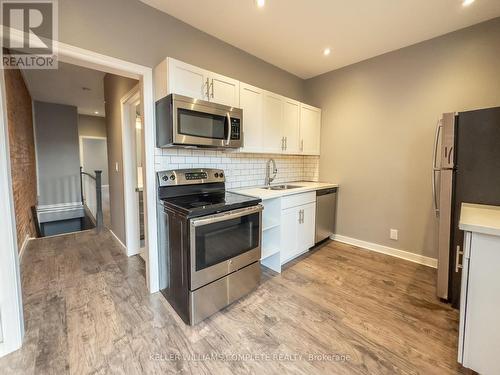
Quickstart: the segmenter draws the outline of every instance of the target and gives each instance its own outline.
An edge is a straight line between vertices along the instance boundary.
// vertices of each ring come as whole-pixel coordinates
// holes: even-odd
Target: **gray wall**
[[[107,136],[106,129],[106,122],[104,117],[86,115],[78,114],[78,128],[79,136],[105,137]]]
[[[38,205],[48,205],[81,202],[81,195],[79,171],[80,166],[79,155],[79,145],[77,121],[77,107],[64,105],[34,101],[34,112],[36,140],[36,150],[39,182]]]
[[[435,126],[440,114],[447,111],[459,111],[500,105],[500,18],[484,23],[310,79],[306,83],[308,99],[323,109],[321,142],[320,179],[338,182],[340,186],[337,229],[339,234],[432,257],[437,256],[437,222],[432,209],[431,178],[432,151]],[[389,228],[399,229],[400,240],[396,242],[389,239]]]
[[[128,93],[139,81],[110,74],[106,74],[104,78],[104,90],[106,117],[108,158],[108,164],[110,192],[111,229],[122,242],[126,245],[123,177],[122,139],[121,124],[121,108],[120,99],[127,93]],[[116,162],[118,165],[118,172],[115,168]]]
[[[168,56],[229,76],[259,87],[301,100],[303,95],[303,80],[182,22],[137,0],[65,0],[59,2],[59,38],[62,42],[133,62],[152,67]]]

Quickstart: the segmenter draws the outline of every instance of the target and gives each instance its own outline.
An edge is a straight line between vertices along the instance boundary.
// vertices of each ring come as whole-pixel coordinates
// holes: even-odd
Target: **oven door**
[[[186,100],[177,99],[177,95],[173,102],[173,144],[208,146],[220,148],[237,148],[242,147],[241,114],[241,109],[234,108],[203,101],[186,98]]]
[[[195,290],[209,283],[227,275],[261,259],[262,205],[254,206],[190,220],[190,248],[191,290]]]

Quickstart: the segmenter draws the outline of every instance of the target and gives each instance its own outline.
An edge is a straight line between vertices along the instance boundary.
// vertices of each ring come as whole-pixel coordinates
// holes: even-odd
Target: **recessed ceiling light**
[[[94,115],[95,113],[96,115],[100,113],[98,111],[94,111]]]
[[[265,6],[265,0],[255,0],[255,2],[257,6],[257,7],[261,8]]]
[[[325,48],[323,52],[324,56],[326,56],[330,55],[331,51],[331,49],[329,48]]]
[[[462,6],[463,5],[465,7],[466,7],[472,4],[472,2],[473,4],[475,0],[463,0]]]

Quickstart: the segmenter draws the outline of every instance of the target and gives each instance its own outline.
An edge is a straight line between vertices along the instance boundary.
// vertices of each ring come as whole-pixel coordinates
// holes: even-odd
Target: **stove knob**
[[[167,180],[168,182],[168,175],[167,177],[166,175],[162,177],[162,180],[166,182]]]
[[[224,174],[222,172],[219,174],[220,178],[223,178],[224,176]]]
[[[217,178],[219,177],[219,173],[216,172],[215,175],[216,179]]]
[[[170,178],[172,181],[175,180],[175,176],[173,173],[170,177]]]

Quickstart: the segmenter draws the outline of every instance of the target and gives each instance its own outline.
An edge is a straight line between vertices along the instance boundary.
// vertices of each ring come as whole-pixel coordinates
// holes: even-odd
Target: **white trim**
[[[109,231],[112,235],[118,242],[126,253],[127,249],[127,248],[115,233],[110,229],[109,230]]]
[[[41,205],[36,207],[36,209],[37,213],[54,212],[58,212],[71,211],[77,209],[81,209],[83,206],[82,202],[72,202],[68,203],[63,203],[47,205]]]
[[[141,97],[139,84],[122,97],[120,101],[121,124],[123,164],[124,208],[125,206],[125,232],[127,251],[127,256],[132,256],[140,253],[140,234],[139,211],[139,204],[138,195],[136,191],[137,183],[136,141],[135,121],[131,121],[132,112],[135,118],[136,107],[140,102]]]
[[[333,235],[330,239],[340,242],[351,245],[357,246],[361,248],[369,250],[388,255],[420,264],[433,268],[437,268],[437,259],[417,254],[402,250],[357,239],[345,236],[339,235]]]
[[[0,307],[1,311],[3,340],[0,344],[0,357],[21,348],[24,333],[24,326],[21,294],[20,271],[13,198],[9,145],[8,126],[6,107],[6,96],[4,75],[2,71],[0,75],[0,236],[2,243],[0,247]]]
[[[22,263],[22,258],[23,260],[24,253],[29,242],[31,241],[32,237],[31,237],[28,235],[27,234],[23,242],[23,243],[19,252],[19,262]]]

